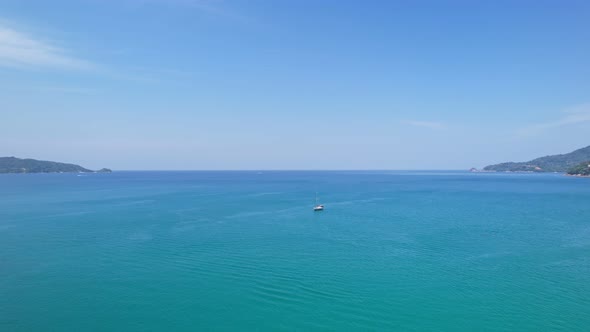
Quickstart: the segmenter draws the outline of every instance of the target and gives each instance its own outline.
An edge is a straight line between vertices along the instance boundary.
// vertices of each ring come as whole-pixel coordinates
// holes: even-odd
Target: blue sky
[[[524,160],[548,154],[567,152],[590,144],[590,1],[304,1],[110,0],[43,1],[3,0],[0,4],[0,155],[73,162],[92,168],[135,169],[461,169],[509,160]]]

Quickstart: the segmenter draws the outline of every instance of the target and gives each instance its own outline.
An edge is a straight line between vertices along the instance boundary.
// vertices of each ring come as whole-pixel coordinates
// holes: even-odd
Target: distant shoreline
[[[586,175],[574,174],[565,174],[566,176],[573,177],[586,178],[590,178],[590,175]]]
[[[32,159],[30,158],[21,159],[23,158],[11,157],[0,157],[0,173],[22,174],[23,173],[27,174],[32,173],[110,173],[112,170],[104,168],[94,171],[75,164]]]

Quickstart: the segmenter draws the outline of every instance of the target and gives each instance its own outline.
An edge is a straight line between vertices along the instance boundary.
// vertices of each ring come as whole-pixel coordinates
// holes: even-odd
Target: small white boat
[[[324,209],[324,205],[320,204],[318,204],[318,200],[317,191],[316,193],[315,206],[313,207],[313,211],[323,211]]]

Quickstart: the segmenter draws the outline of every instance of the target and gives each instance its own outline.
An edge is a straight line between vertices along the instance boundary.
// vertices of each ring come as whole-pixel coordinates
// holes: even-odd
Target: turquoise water
[[[110,174],[45,174],[0,176],[0,331],[226,331],[249,330],[267,331],[360,330],[441,331],[589,331],[590,323],[590,180],[559,175],[476,174],[457,172],[118,172]],[[316,189],[327,210],[314,213],[312,207]]]

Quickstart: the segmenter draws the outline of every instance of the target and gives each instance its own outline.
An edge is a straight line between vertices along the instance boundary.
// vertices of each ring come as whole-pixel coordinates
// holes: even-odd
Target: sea
[[[122,171],[108,174],[22,174],[0,175],[0,331],[570,331],[590,331],[590,179],[553,174],[474,173],[453,171]],[[316,194],[326,210],[313,212]]]

